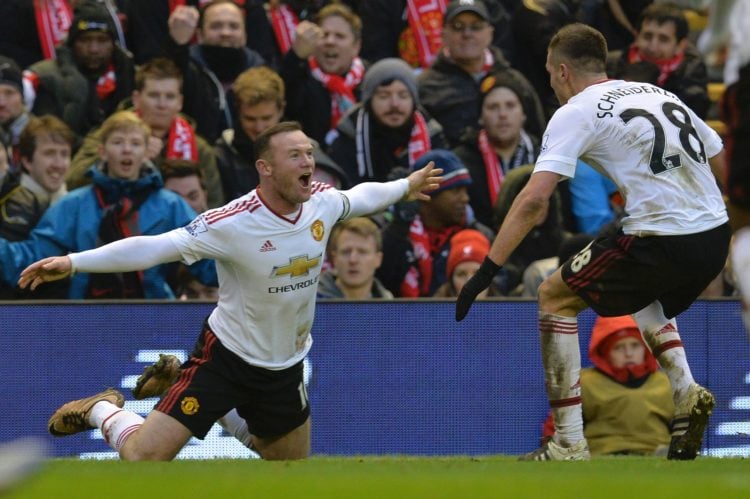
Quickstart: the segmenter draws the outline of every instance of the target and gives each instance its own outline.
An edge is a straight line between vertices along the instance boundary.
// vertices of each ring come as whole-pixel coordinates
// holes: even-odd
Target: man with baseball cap
[[[117,44],[117,30],[113,19],[104,5],[93,0],[81,0],[76,6],[66,42],[57,48],[57,59],[46,60],[33,64],[24,75],[29,83],[27,101],[34,115],[54,114],[67,123],[77,135],[82,136],[101,123],[115,111],[120,101],[130,96],[134,86],[134,64],[131,55]]]
[[[419,96],[423,106],[443,127],[445,135],[452,146],[457,145],[465,127],[478,125],[480,93],[479,82],[488,74],[509,74],[523,89],[523,107],[530,110],[528,117],[529,132],[538,137],[546,124],[539,99],[530,84],[522,74],[511,67],[500,50],[492,46],[494,28],[491,24],[487,8],[481,0],[453,0],[446,8],[443,30],[443,46],[432,66],[421,74],[418,79]]]
[[[433,148],[445,148],[446,144],[440,125],[420,108],[417,94],[416,81],[412,68],[403,60],[396,58],[387,58],[380,61],[367,70],[361,85],[361,102],[353,107],[341,120],[337,128],[338,135],[330,147],[330,157],[344,169],[352,184],[368,181],[385,181],[393,168],[397,166],[410,168],[420,156]]]

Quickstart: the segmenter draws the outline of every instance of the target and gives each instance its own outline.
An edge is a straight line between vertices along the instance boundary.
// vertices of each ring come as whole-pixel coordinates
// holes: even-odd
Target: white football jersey
[[[612,179],[625,199],[627,216],[623,220],[623,230],[626,234],[645,235],[672,235],[698,233],[717,227],[728,220],[722,196],[707,161],[722,150],[722,141],[718,135],[673,94],[651,84],[611,80],[589,86],[572,98],[553,115],[543,137],[541,151],[534,171],[551,171],[569,177],[574,176],[578,157]]]
[[[187,226],[170,232],[170,237],[180,250],[184,262],[190,264],[202,258],[215,259],[220,287],[218,304],[208,319],[209,325],[224,346],[252,365],[275,370],[287,368],[302,360],[310,349],[312,342],[310,331],[313,323],[317,287],[329,235],[334,224],[349,214],[349,202],[345,195],[324,183],[312,182],[312,197],[303,204],[293,220],[272,211],[263,201],[256,189],[222,207],[205,212]]]

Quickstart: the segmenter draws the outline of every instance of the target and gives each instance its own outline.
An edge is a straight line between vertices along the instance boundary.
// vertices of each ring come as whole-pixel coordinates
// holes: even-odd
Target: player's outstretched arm
[[[54,257],[41,260],[31,265],[23,271],[19,280],[19,285],[23,287],[30,285],[34,289],[40,284],[47,281],[61,279],[74,272],[100,273],[115,272],[129,272],[143,270],[164,263],[181,260],[181,255],[176,245],[171,239],[168,233],[150,236],[135,236],[115,241],[97,248],[67,255],[63,257]]]
[[[30,265],[22,271],[18,283],[21,288],[25,288],[30,286],[32,291],[41,284],[47,282],[63,279],[71,274],[72,270],[72,264],[69,256],[59,256],[57,257],[49,257],[38,261]]]
[[[439,168],[435,168],[434,162],[432,160],[422,168],[411,173],[407,178],[409,185],[408,191],[404,200],[416,200],[429,201],[430,197],[428,193],[438,188],[442,180],[441,174],[444,172]]]

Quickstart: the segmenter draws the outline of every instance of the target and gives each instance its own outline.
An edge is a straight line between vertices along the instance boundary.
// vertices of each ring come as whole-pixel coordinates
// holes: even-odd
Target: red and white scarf
[[[415,40],[418,53],[420,66],[427,69],[435,59],[442,44],[443,14],[446,8],[446,0],[407,0],[407,20],[412,34]]]
[[[504,179],[504,174],[502,166],[496,153],[489,141],[486,130],[482,129],[479,131],[478,144],[479,148],[485,167],[486,174],[491,206],[494,206],[501,186]]]
[[[410,267],[400,287],[400,297],[413,297],[428,296],[429,292],[429,285],[432,279],[432,269],[433,259],[431,254],[430,241],[426,230],[418,215],[410,225],[409,236],[412,246],[416,265]]]
[[[409,166],[412,167],[418,158],[431,150],[431,144],[430,135],[427,122],[421,112],[415,110],[413,115],[414,117],[414,125],[412,128],[410,139],[408,145],[408,154]]]
[[[72,21],[72,8],[67,0],[34,0],[34,9],[39,40],[43,55],[45,59],[52,59],[56,57],[56,46],[60,44],[66,37]]]
[[[356,155],[358,166],[358,173],[361,178],[370,178],[374,177],[374,170],[372,162],[370,143],[370,114],[363,107],[357,112],[356,130],[355,135]],[[426,153],[431,150],[431,142],[429,130],[427,122],[421,112],[415,110],[413,114],[414,122],[407,147],[408,161],[409,167],[413,166],[417,159]],[[399,156],[399,151],[394,151],[395,156]]]
[[[168,134],[166,149],[165,154],[166,159],[178,159],[196,162],[199,160],[195,132],[193,128],[187,120],[178,115],[173,121]]]
[[[662,87],[666,81],[671,75],[682,63],[684,59],[684,52],[680,52],[671,58],[667,59],[659,59],[649,57],[641,53],[636,45],[631,45],[628,54],[628,60],[630,64],[642,61],[650,62],[658,66],[660,73],[657,80],[657,86]]]
[[[513,157],[505,165],[490,142],[489,138],[485,129],[481,129],[478,138],[478,147],[484,163],[488,186],[488,190],[491,206],[495,205],[498,195],[504,179],[504,173],[521,165],[533,163],[536,158],[533,142],[528,134],[523,130],[520,131],[520,138]]]
[[[269,15],[274,35],[282,55],[285,55],[291,48],[294,39],[296,27],[299,23],[299,19],[293,10],[288,6],[284,4],[271,7],[269,11]]]
[[[465,228],[465,224],[439,228],[426,228],[418,215],[411,224],[409,235],[415,259],[415,266],[410,267],[400,288],[402,297],[426,297],[432,294],[431,286],[434,278],[434,261],[446,246],[454,234]]]
[[[96,91],[100,101],[104,100],[116,90],[116,75],[114,65],[110,64],[103,74],[98,79],[96,83]]]
[[[329,93],[331,98],[331,112],[330,129],[334,130],[343,114],[356,103],[356,99],[354,95],[354,90],[362,80],[365,70],[363,62],[359,57],[355,57],[348,72],[343,77],[338,75],[326,73],[321,70],[315,58],[310,56],[309,65],[312,76],[318,81],[322,83]]]

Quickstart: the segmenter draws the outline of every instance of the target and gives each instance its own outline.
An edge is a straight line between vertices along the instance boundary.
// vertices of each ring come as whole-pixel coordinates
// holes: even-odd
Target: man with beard
[[[410,168],[421,155],[434,148],[442,148],[446,146],[440,125],[419,108],[416,87],[416,80],[409,65],[401,59],[387,58],[378,62],[366,72],[362,85],[362,102],[351,109],[337,126],[338,136],[331,145],[329,152],[333,160],[343,167],[353,185],[364,181],[384,181],[395,166]]]
[[[330,144],[335,137],[335,129],[341,118],[357,101],[358,88],[365,71],[365,66],[358,56],[361,45],[361,20],[350,8],[340,4],[331,4],[319,11],[317,24],[306,21],[300,22],[296,29],[292,48],[283,59],[280,72],[287,90],[287,118],[300,121],[306,134],[321,144]]]
[[[120,47],[116,42],[117,31],[110,13],[103,4],[89,0],[84,0],[76,5],[73,20],[65,44],[58,46],[56,59],[41,61],[32,65],[24,74],[28,82],[27,104],[34,115],[54,114],[63,120],[77,135],[82,136],[101,123],[115,111],[119,102],[130,95],[134,86],[134,66],[131,55]]]
[[[207,4],[200,12],[193,6],[178,6],[171,14],[168,21],[171,40],[168,52],[182,70],[184,78],[185,113],[196,119],[198,132],[211,142],[217,139],[224,129],[231,128],[234,120],[229,92],[230,87],[239,74],[246,69],[263,65],[265,61],[260,55],[246,46],[247,37],[243,12],[232,0],[217,0]],[[198,44],[191,46],[191,42],[197,34]]]

